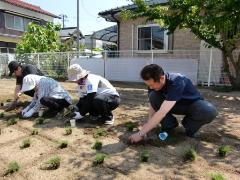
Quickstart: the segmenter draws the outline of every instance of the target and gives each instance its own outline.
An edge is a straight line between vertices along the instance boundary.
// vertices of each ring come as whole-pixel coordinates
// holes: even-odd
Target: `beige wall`
[[[18,13],[24,15],[37,18],[42,19],[49,22],[53,22],[53,20],[54,18],[47,15],[42,14],[37,12],[22,8],[15,6],[12,5],[4,2],[0,1],[0,5],[1,9],[2,9]]]

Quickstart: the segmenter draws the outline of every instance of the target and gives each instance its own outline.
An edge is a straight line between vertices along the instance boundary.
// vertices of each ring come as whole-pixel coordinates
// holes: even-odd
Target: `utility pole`
[[[77,0],[77,51],[79,54],[79,49],[80,43],[79,45],[80,36],[79,23],[79,0]]]
[[[65,28],[65,22],[68,20],[65,20],[69,17],[68,16],[64,14],[60,14],[59,16],[61,17],[62,21],[62,27]]]

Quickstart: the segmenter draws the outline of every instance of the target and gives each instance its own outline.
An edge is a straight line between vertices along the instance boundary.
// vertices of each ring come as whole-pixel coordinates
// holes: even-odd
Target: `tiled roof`
[[[2,0],[2,1],[18,7],[19,7],[33,11],[43,14],[56,18],[60,18],[59,17],[49,12],[42,9],[41,8],[41,7],[28,3],[25,2],[21,0]]]

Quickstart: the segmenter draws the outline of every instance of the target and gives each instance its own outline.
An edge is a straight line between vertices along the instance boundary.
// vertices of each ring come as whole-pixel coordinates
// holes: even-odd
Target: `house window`
[[[167,50],[168,46],[168,37],[165,30],[161,29],[158,25],[150,25],[146,26],[139,26],[138,29],[138,50]]]
[[[8,14],[5,14],[6,26],[7,28],[21,31],[25,31],[24,30],[23,18],[21,17]]]

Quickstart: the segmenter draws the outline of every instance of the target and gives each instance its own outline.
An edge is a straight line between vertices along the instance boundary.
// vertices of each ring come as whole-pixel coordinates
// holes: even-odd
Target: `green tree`
[[[147,17],[147,20],[152,20],[158,23],[162,27],[168,30],[169,33],[173,33],[177,28],[189,28],[199,39],[203,40],[212,46],[221,50],[223,57],[223,66],[224,70],[228,75],[230,79],[232,86],[236,89],[240,89],[240,54],[238,50],[238,56],[234,58],[233,54],[236,49],[240,43],[240,11],[239,0],[170,0],[165,4],[150,6],[148,6],[144,0],[130,0],[137,5],[137,9],[135,11],[125,10],[122,11],[121,16],[124,19],[134,18],[141,17]],[[233,69],[230,71],[230,67]]]
[[[18,45],[17,43],[17,53],[20,54],[28,53],[47,52],[56,52],[60,50],[60,43],[58,33],[59,30],[60,32],[60,25],[55,25],[52,23],[47,23],[46,25],[42,26],[33,23],[29,23],[28,27],[28,31],[23,35],[22,40]]]

